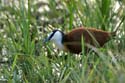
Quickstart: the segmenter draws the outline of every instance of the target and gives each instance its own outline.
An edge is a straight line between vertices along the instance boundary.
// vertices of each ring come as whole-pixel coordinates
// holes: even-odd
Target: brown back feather
[[[86,43],[97,47],[98,46],[99,47],[103,46],[106,42],[110,40],[111,36],[114,36],[115,34],[116,33],[112,33],[96,29],[90,28],[81,28],[83,27],[75,29],[74,29],[70,32],[65,35],[63,43],[64,43],[64,44],[67,48],[67,50],[68,48],[70,52],[77,53],[81,52],[82,48],[81,43],[82,40],[81,39],[82,35],[85,43],[86,45]],[[85,50],[87,50],[87,47],[85,47]]]

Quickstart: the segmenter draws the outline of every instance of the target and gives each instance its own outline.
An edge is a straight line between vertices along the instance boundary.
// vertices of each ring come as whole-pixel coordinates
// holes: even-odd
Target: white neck
[[[64,45],[63,47],[62,41],[63,37],[62,39],[63,36],[61,32],[60,31],[56,31],[58,32],[55,32],[52,38],[51,39],[51,40],[56,46],[57,47],[61,50],[64,50]]]
[[[64,46],[61,41],[54,41],[54,43],[59,50],[64,50]]]

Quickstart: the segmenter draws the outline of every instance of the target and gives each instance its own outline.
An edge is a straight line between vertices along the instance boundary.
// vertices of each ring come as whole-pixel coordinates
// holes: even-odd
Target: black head
[[[57,42],[55,41],[60,41],[61,40],[62,41],[64,34],[62,31],[58,30],[53,30],[49,35],[44,41],[44,43],[50,41],[52,41],[50,40]]]

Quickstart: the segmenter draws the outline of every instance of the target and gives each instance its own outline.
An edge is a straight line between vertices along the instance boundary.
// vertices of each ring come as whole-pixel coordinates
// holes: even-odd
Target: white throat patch
[[[56,31],[52,37],[51,37],[50,41],[51,41],[57,46],[59,50],[64,50],[64,45],[62,43],[63,36],[61,32],[60,31]],[[53,33],[50,33],[51,36]]]

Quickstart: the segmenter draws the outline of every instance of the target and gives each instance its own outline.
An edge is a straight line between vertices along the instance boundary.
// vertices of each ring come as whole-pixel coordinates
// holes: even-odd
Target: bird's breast
[[[54,42],[55,46],[60,50],[67,51],[67,49],[65,45],[63,44],[61,43],[63,42]]]

